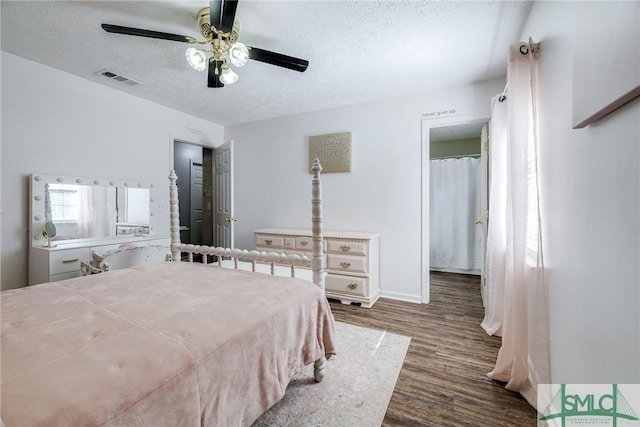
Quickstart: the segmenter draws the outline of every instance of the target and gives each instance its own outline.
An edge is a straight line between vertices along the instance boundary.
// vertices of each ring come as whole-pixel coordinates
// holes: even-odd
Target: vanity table
[[[61,243],[52,248],[31,246],[29,257],[29,285],[62,280],[81,276],[81,261],[89,264],[94,253],[99,255],[118,248],[124,245],[128,248],[150,246],[162,246],[168,248],[170,244],[170,237],[146,237],[124,236],[118,238],[79,242]]]
[[[30,181],[30,230],[29,269],[28,284],[32,285],[82,276],[81,262],[90,263],[94,254],[99,255],[112,250],[124,247],[159,246],[170,247],[170,236],[155,234],[156,220],[154,213],[154,185],[143,182],[132,182],[114,179],[103,179],[37,174],[32,174]],[[45,224],[57,231],[57,236],[48,242],[43,232]],[[123,233],[123,223],[126,229]]]

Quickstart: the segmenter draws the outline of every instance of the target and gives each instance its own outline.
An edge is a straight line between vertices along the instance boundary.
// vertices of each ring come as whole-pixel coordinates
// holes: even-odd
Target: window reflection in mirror
[[[134,188],[78,185],[50,183],[45,185],[45,219],[54,223],[57,229],[57,236],[55,240],[65,240],[91,238],[103,238],[121,235],[146,235],[150,233],[149,220],[149,190],[144,188]]]

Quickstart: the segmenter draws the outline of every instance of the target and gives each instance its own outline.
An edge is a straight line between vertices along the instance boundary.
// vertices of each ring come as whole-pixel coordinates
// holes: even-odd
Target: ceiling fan
[[[251,59],[296,71],[303,72],[307,69],[309,61],[245,45],[237,41],[239,34],[239,25],[235,18],[238,0],[210,0],[210,7],[204,8],[198,12],[197,21],[201,33],[205,40],[200,41],[193,37],[168,33],[109,24],[102,24],[102,28],[108,32],[175,41],[193,44],[210,45],[212,50],[205,50],[189,47],[186,51],[187,60],[192,67],[199,71],[204,71],[208,67],[208,88],[219,88],[227,84],[232,84],[238,79],[238,75],[229,67],[229,62],[236,67],[242,67]]]

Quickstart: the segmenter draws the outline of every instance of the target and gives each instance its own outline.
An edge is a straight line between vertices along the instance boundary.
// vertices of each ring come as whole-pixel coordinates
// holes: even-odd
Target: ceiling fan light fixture
[[[233,71],[228,65],[229,64],[224,63],[221,68],[222,68],[220,78],[220,82],[221,82],[226,85],[232,84],[236,82],[238,79],[238,74]]]
[[[229,48],[228,52],[229,60],[234,66],[239,67],[243,67],[247,62],[249,58],[249,52],[247,47],[242,43],[236,42]]]
[[[208,57],[207,52],[193,48],[192,47],[187,48],[185,53],[187,61],[191,67],[198,71],[205,71],[207,65]]]

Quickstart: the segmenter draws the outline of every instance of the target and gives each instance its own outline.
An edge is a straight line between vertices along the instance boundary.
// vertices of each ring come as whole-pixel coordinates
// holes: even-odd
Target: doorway
[[[177,182],[178,190],[180,226],[180,242],[201,245],[212,245],[214,240],[213,229],[213,154],[211,149],[201,146],[182,141],[174,140],[174,169],[178,178]]]
[[[481,177],[486,176],[486,165],[487,157],[486,144],[482,147],[481,140],[483,125],[488,122],[488,118],[476,118],[467,116],[433,120],[423,120],[422,125],[422,233],[421,245],[422,279],[422,303],[429,303],[430,275],[432,264],[432,255],[431,250],[432,240],[436,241],[451,237],[443,235],[439,230],[432,230],[432,219],[436,220],[434,211],[436,202],[432,201],[431,162],[435,159],[434,168],[443,165],[451,166],[456,165],[453,169],[467,167],[464,163],[472,164],[479,177],[473,180],[480,194],[480,207],[473,212],[465,212],[462,216],[468,216],[471,223],[466,227],[470,232],[483,234],[486,228],[484,223],[483,214],[486,210],[486,179]],[[485,237],[480,247],[480,271],[472,271],[476,274],[482,274],[484,262],[483,252]],[[452,211],[448,208],[441,217],[446,221],[451,222],[452,212],[459,214],[456,210]],[[459,192],[454,187],[440,193],[446,198],[447,194],[457,197]],[[445,265],[435,269],[446,271],[464,272],[457,267],[449,268]],[[447,264],[450,254],[447,253],[439,258]],[[452,246],[455,250],[462,245],[454,240]],[[478,256],[472,253],[465,254],[466,258]],[[459,162],[455,159],[466,159]],[[477,261],[474,266],[479,266]]]

